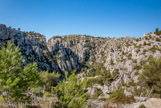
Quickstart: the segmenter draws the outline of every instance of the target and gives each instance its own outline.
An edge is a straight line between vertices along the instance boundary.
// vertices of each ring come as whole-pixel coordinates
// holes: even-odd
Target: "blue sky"
[[[156,26],[161,29],[161,0],[0,0],[0,23],[16,28],[20,27],[22,31],[33,31],[38,32],[45,35],[48,39],[53,36],[58,35],[82,34],[93,35],[91,36],[110,37],[120,37],[125,36],[142,37],[144,33],[148,33],[155,30]]]

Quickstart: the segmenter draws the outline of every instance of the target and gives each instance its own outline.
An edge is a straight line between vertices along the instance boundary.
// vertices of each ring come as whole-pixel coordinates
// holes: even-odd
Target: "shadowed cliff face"
[[[1,24],[0,27],[0,44],[2,48],[7,42],[9,40],[19,46],[21,50],[24,60],[24,64],[27,65],[28,63],[37,62],[39,71],[47,70],[50,72],[59,72],[63,77],[65,71],[72,72],[70,71],[75,70],[80,73],[80,77],[85,76],[90,76],[97,71],[104,73],[109,70],[114,77],[110,80],[111,82],[110,84],[102,86],[95,86],[101,88],[104,93],[110,92],[116,89],[121,84],[127,84],[130,82],[136,83],[140,73],[142,73],[143,69],[142,66],[144,62],[151,56],[158,57],[161,55],[161,37],[153,33],[145,34],[143,38],[140,39],[128,37],[116,38],[103,38],[95,37],[84,35],[78,35],[58,36],[52,37],[47,43],[45,36],[38,33],[28,32],[23,32]],[[128,95],[128,90],[127,93]]]
[[[9,41],[13,42],[15,45],[19,47],[22,54],[24,60],[24,64],[27,65],[28,63],[37,62],[38,66],[38,70],[40,71],[47,70],[51,72],[54,71],[59,71],[58,65],[52,60],[52,56],[49,52],[46,45],[46,40],[45,36],[42,35],[38,33],[28,32],[21,32],[20,30],[12,29],[10,26],[9,28],[4,25],[1,24],[0,27],[0,38],[1,48],[3,45],[4,47],[8,40]]]

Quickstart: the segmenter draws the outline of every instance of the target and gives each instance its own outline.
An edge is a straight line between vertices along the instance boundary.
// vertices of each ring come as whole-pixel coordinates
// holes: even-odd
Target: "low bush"
[[[135,66],[134,67],[135,70],[139,70],[143,67],[137,65]]]
[[[124,92],[124,89],[120,87],[121,88],[119,88],[111,93],[110,96],[109,100],[108,101],[108,102],[119,103],[125,104],[130,103],[131,103],[132,100],[134,103],[135,100],[133,96],[126,96]]]
[[[146,106],[142,104],[142,105],[139,106],[139,108],[146,108],[148,107],[144,107]]]

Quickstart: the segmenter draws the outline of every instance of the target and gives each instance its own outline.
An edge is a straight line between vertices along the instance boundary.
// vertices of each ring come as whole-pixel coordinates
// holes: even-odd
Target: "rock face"
[[[57,62],[59,66],[62,71],[71,71],[73,70],[80,71],[83,66],[83,62],[85,62],[89,59],[90,55],[90,50],[91,46],[90,44],[90,40],[86,40],[87,37],[85,36],[65,36],[61,37],[54,37],[49,40],[47,44],[49,50],[56,58]]]
[[[138,39],[129,37],[115,38],[105,38],[95,37],[84,35],[77,35],[59,36],[55,36],[50,39],[46,43],[46,37],[38,33],[30,32],[23,32],[19,29],[17,30],[10,27],[6,27],[6,26],[0,23],[0,44],[2,48],[7,42],[9,40],[19,47],[22,53],[24,60],[24,64],[27,65],[28,63],[37,62],[39,71],[47,70],[52,73],[53,71],[58,72],[63,76],[65,71],[72,72],[70,71],[75,70],[79,73],[81,73],[80,76],[87,76],[91,73],[93,73],[98,69],[96,68],[101,66],[100,72],[103,72],[109,70],[111,74],[115,74],[115,79],[112,79],[110,84],[106,85],[99,85],[97,84],[93,86],[93,90],[94,89],[99,87],[105,95],[116,89],[121,85],[127,85],[130,83],[136,83],[139,75],[142,71],[142,65],[150,56],[159,57],[161,56],[161,36],[156,35],[155,33],[145,34],[143,38]],[[130,87],[126,89],[126,95],[130,95],[129,89],[133,89]]]
[[[38,70],[40,71],[47,70],[51,72],[52,71],[59,71],[58,65],[52,60],[52,56],[49,52],[46,45],[46,38],[42,35],[38,33],[28,32],[22,32],[19,30],[13,29],[10,27],[6,27],[5,25],[1,24],[0,25],[0,45],[3,46],[8,42],[6,41],[10,41],[12,42],[19,47],[22,54],[24,60],[24,64],[27,65],[28,63],[37,62],[38,66]]]
[[[69,71],[76,70],[83,73],[83,75],[87,75],[88,77],[88,74],[94,72],[97,68],[97,66],[101,66],[105,68],[106,70],[110,70],[111,74],[116,73],[117,73],[117,78],[112,81],[110,85],[105,85],[100,87],[98,84],[94,85],[94,89],[97,88],[101,88],[104,94],[109,93],[114,90],[118,88],[118,86],[124,84],[128,85],[128,83],[136,83],[138,82],[137,78],[138,78],[140,73],[142,73],[143,67],[142,69],[143,62],[149,58],[150,56],[159,57],[160,57],[161,53],[161,37],[153,33],[149,34],[147,34],[142,38],[140,39],[128,37],[116,38],[101,38],[81,35],[63,36],[56,36],[52,38],[48,41],[47,46],[50,52],[53,54],[57,61],[59,67],[61,71]],[[128,95],[132,94],[128,92],[128,91],[132,88],[128,88],[126,91],[127,96]],[[100,72],[102,71],[101,69]]]

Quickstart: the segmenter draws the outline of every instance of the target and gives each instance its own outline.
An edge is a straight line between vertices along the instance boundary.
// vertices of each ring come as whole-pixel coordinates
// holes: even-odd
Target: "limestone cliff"
[[[46,70],[50,72],[59,72],[63,77],[65,71],[71,72],[72,70],[76,70],[80,78],[83,78],[83,76],[87,76],[93,78],[100,77],[91,75],[99,70],[100,73],[104,73],[105,71],[109,71],[114,77],[110,79],[110,83],[102,85],[98,83],[94,84],[92,88],[88,88],[94,95],[94,89],[97,88],[101,89],[105,96],[109,96],[107,94],[116,89],[121,85],[123,86],[125,85],[127,95],[130,95],[134,87],[129,84],[137,83],[139,75],[143,70],[142,66],[145,62],[150,56],[159,57],[161,56],[161,36],[159,36],[154,33],[145,34],[142,38],[123,37],[121,38],[105,38],[95,37],[84,35],[77,35],[59,36],[55,36],[50,39],[46,43],[46,37],[38,33],[30,32],[23,32],[19,29],[17,30],[10,27],[6,27],[6,26],[0,23],[0,43],[1,47],[7,43],[8,39],[16,45],[20,47],[24,60],[24,64],[27,65],[28,63],[37,62],[39,71]],[[131,86],[127,88],[126,86]],[[136,86],[137,88],[140,86]]]
[[[46,45],[46,40],[45,36],[42,35],[38,33],[30,32],[22,32],[19,30],[13,29],[10,27],[6,27],[5,25],[1,24],[0,25],[0,43],[1,47],[5,45],[8,42],[6,41],[10,41],[12,42],[20,48],[24,61],[24,64],[27,65],[28,63],[37,62],[38,66],[38,70],[40,71],[47,70],[51,72],[52,71],[59,71],[59,67],[58,66],[52,58],[52,56],[49,52]]]

